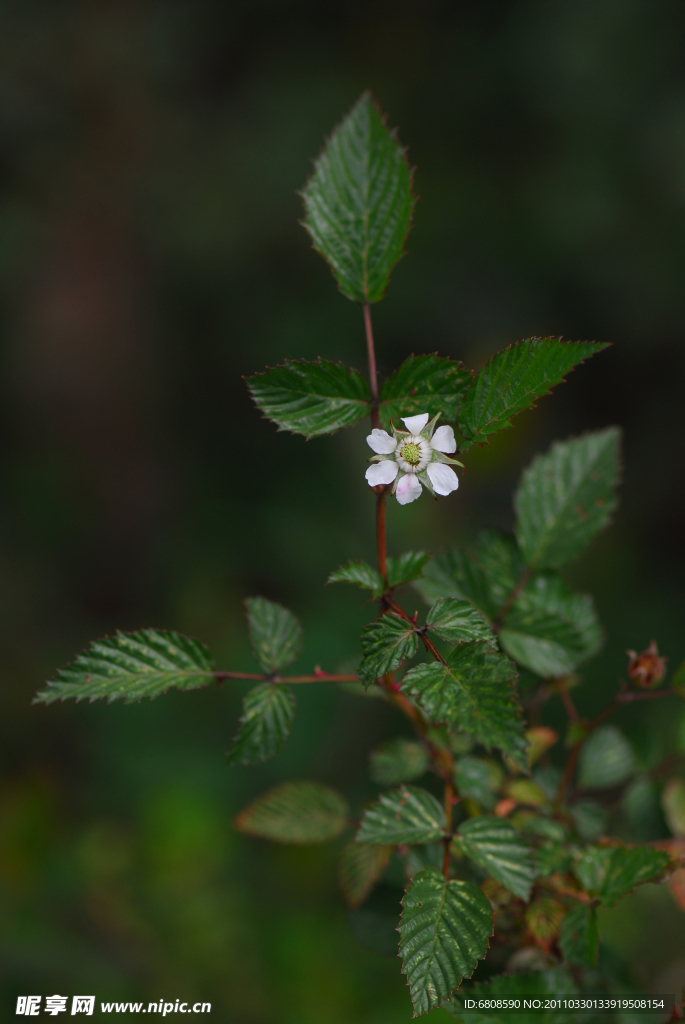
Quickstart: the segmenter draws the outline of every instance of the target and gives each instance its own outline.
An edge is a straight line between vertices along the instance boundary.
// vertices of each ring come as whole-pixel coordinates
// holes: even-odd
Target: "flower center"
[[[417,444],[410,442],[403,446],[400,452],[401,457],[408,463],[411,465],[417,465],[421,459],[421,450]]]

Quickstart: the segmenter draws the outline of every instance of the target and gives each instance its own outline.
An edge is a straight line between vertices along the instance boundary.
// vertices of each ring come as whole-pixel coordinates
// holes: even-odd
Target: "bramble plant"
[[[173,686],[184,691],[226,679],[254,679],[227,759],[230,766],[260,763],[280,752],[295,715],[294,684],[345,684],[360,696],[377,695],[407,717],[417,737],[392,739],[371,754],[371,779],[386,788],[352,825],[346,797],[314,781],[283,782],[240,812],[235,826],[249,835],[284,843],[326,843],[348,833],[339,861],[340,884],[349,908],[373,907],[374,887],[402,887],[399,950],[416,1017],[442,1005],[460,1021],[467,995],[490,997],[627,990],[612,961],[598,955],[597,908],[613,906],[639,884],[670,878],[674,896],[685,910],[685,869],[679,865],[685,832],[685,784],[672,757],[663,771],[639,775],[630,741],[608,719],[622,704],[685,694],[685,665],[664,687],[665,664],[654,643],[640,655],[631,651],[627,674],[612,703],[590,722],[578,715],[572,691],[581,682],[575,670],[599,650],[603,636],[591,597],[571,591],[559,569],[582,553],[609,521],[616,506],[620,432],[615,426],[556,443],[525,470],[514,497],[515,533],[482,532],[473,551],[385,553],[388,498],[402,506],[428,493],[455,502],[462,460],[474,445],[483,445],[605,344],[536,337],[509,346],[475,372],[436,354],[413,355],[379,385],[370,310],[385,294],[392,268],[401,257],[413,215],[412,172],[395,132],[389,130],[370,95],[365,93],[327,141],[302,192],[306,227],[315,248],[328,262],[342,294],[362,306],[369,374],[326,360],[289,360],[246,381],[257,407],[280,428],[312,439],[371,418],[366,481],[375,498],[377,565],[356,560],[331,572],[328,582],[361,586],[378,605],[378,617],[361,631],[362,660],[355,674],[284,675],[301,651],[302,629],[291,611],[259,596],[246,599],[248,632],[260,673],[217,670],[205,645],[176,633],[147,629],[96,640],[37,695],[36,701],[155,698]],[[652,810],[663,777],[662,808],[675,839],[634,843],[607,835],[610,821],[633,825]],[[569,718],[564,740],[542,721],[544,704],[560,699]],[[405,609],[408,586],[429,605],[424,618]],[[488,956],[478,982],[461,986]]]

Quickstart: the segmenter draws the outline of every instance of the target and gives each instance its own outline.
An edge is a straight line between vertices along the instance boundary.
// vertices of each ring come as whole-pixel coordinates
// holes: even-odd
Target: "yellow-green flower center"
[[[408,463],[411,465],[416,465],[420,462],[421,456],[421,452],[418,445],[410,442],[403,446],[400,452],[401,457]]]

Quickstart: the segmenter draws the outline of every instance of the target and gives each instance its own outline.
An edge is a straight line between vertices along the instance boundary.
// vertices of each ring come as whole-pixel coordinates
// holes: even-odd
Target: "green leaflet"
[[[433,354],[411,355],[398,370],[385,380],[380,390],[380,405],[379,409],[384,427],[389,428],[391,420],[395,420],[395,425],[400,429],[404,429],[398,421],[402,418],[427,412],[431,418],[441,412],[443,420],[455,420],[461,398],[473,375],[459,362]]]
[[[590,735],[581,749],[579,761],[579,784],[582,788],[595,790],[613,787],[626,781],[635,772],[635,760],[632,746],[616,726],[609,725],[599,728]]]
[[[468,882],[453,880],[447,882],[439,871],[429,867],[415,875],[402,901],[403,910],[398,930],[401,936],[399,952],[410,989],[415,1016],[421,1015],[444,1002],[461,983],[464,977],[470,977],[478,962],[486,954],[492,932],[492,907],[480,889]]]
[[[387,866],[393,847],[361,844],[352,841],[343,848],[338,863],[338,878],[342,893],[348,906],[355,908],[361,905],[367,898]]]
[[[280,430],[288,430],[309,438],[332,433],[342,428],[351,427],[370,413],[370,392],[367,380],[357,371],[341,364],[320,359],[310,362],[306,361],[285,360],[284,365],[269,368],[264,372],[245,379],[255,404],[269,420],[277,424]]]
[[[455,845],[467,856],[480,866],[493,878],[501,883],[512,893],[525,901],[529,901],[532,884],[536,876],[536,869],[531,850],[511,823],[502,818],[491,816],[476,816],[462,823],[454,840]]]
[[[376,622],[369,624],[362,630],[361,641],[364,656],[358,671],[359,676],[364,683],[368,685],[387,673],[396,669],[405,659],[413,657],[418,648],[418,641],[413,626],[405,620],[390,612]]]
[[[617,502],[615,490],[619,474],[620,429],[612,427],[564,442],[555,443],[546,455],[538,455],[524,473],[514,499],[517,517],[516,532],[521,550],[528,565],[539,569],[558,567],[581,553],[599,530],[608,524]]]
[[[412,174],[394,131],[389,131],[370,94],[365,92],[328,140],[302,193],[306,214],[302,223],[311,236],[314,247],[329,263],[340,289],[348,298],[361,303],[375,303],[383,298],[392,268],[404,253],[404,242],[410,226],[414,200],[411,192]]]
[[[96,640],[69,665],[58,670],[56,677],[34,698],[34,703],[49,703],[75,698],[77,702],[86,698],[91,702],[106,697],[109,703],[122,698],[126,704],[146,697],[154,699],[172,687],[187,690],[205,686],[214,680],[214,662],[205,644],[175,632],[144,629],[130,633],[118,632],[113,636]]]
[[[588,894],[599,899],[608,906],[612,906],[639,884],[658,880],[669,866],[670,858],[667,853],[644,846],[630,848],[619,846],[615,847],[591,847],[577,860],[574,870],[579,882]]]
[[[418,742],[403,738],[398,738],[388,741],[376,750],[372,752],[370,760],[370,773],[372,780],[382,785],[395,785],[399,783],[416,779],[423,775],[428,768],[429,760],[428,755],[424,747]]]
[[[459,794],[462,798],[474,801],[487,810],[493,809],[497,802],[497,793],[503,783],[503,774],[500,768],[493,762],[478,757],[466,755],[455,762],[454,780]]]
[[[674,777],[668,780],[662,792],[661,805],[669,828],[674,835],[680,837],[685,836],[685,778]]]
[[[458,548],[435,556],[425,569],[422,579],[415,585],[426,601],[432,602],[441,597],[455,597],[468,600],[487,617],[494,618],[503,606],[525,569],[516,541],[512,536],[496,531],[486,530],[479,534],[475,550],[471,556]]]
[[[446,825],[443,807],[432,794],[416,786],[405,785],[380,796],[377,802],[365,811],[355,841],[361,843],[397,845],[435,842],[444,837]]]
[[[352,561],[332,572],[328,577],[327,584],[345,582],[357,585],[364,589],[369,589],[374,597],[380,596],[384,590],[383,582],[379,572],[367,563],[361,561]]]
[[[291,690],[286,686],[265,682],[251,689],[243,700],[243,713],[240,719],[240,728],[226,756],[228,765],[249,765],[264,762],[277,754],[283,746],[289,735],[295,712],[295,698]]]
[[[455,649],[447,659],[447,666],[440,663],[421,664],[407,672],[401,685],[402,691],[413,698],[431,721],[446,724],[470,735],[488,749],[498,747],[526,771],[526,746],[519,706],[513,687],[516,676],[515,666],[506,656],[489,648],[483,642],[474,642]]]
[[[562,923],[560,932],[559,945],[565,961],[572,966],[594,968],[596,964],[598,945],[598,929],[596,908],[592,906],[579,905],[569,910]]]
[[[469,602],[455,598],[449,597],[438,599],[429,611],[426,622],[427,628],[441,639],[451,643],[459,643],[476,640],[483,640],[494,644],[494,637],[489,626],[483,617]]]
[[[394,589],[412,582],[420,577],[424,567],[432,556],[422,551],[410,551],[397,556],[390,556],[387,560],[387,576],[389,589]]]
[[[476,443],[485,443],[493,432],[513,426],[510,418],[532,405],[553,386],[561,382],[566,374],[585,359],[606,348],[607,344],[593,343],[566,343],[556,338],[533,338],[510,346],[493,357],[478,373],[463,397],[459,417],[459,426],[467,442],[462,451]]]
[[[380,597],[386,590],[380,572],[362,560],[350,562],[330,574],[327,583],[348,582],[370,590],[374,598]],[[416,552],[410,551],[397,556],[392,556],[387,559],[387,589],[395,589],[417,579],[431,556],[421,551]]]
[[[266,792],[241,811],[235,819],[235,828],[250,835],[284,843],[301,844],[326,842],[335,838],[347,825],[348,806],[344,797],[328,786],[308,781],[285,782]]]
[[[566,675],[598,651],[602,642],[601,630],[591,596],[572,593],[563,578],[555,573],[545,573],[534,577],[518,597],[503,623],[499,636],[502,648],[522,666],[544,677]]]
[[[259,597],[245,599],[248,621],[248,629],[250,641],[255,657],[265,672],[271,674],[279,672],[296,660],[300,653],[302,645],[302,632],[300,624],[292,612],[278,604]]]
[[[552,968],[547,970],[512,974],[502,974],[484,982],[476,983],[455,993],[444,1006],[462,1024],[571,1024],[579,1020],[577,1012],[554,1009],[533,1011],[526,1013],[520,1011],[508,1012],[498,1007],[498,1001],[510,998],[522,1000],[525,996],[540,999],[544,1008],[546,998],[563,995],[574,995],[578,993],[578,987],[570,972],[559,968]],[[465,1010],[464,1002],[465,998],[471,998],[484,1008],[477,1010]]]

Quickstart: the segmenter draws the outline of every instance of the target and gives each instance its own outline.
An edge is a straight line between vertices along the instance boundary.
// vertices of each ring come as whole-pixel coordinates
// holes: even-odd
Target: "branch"
[[[219,684],[225,679],[244,679],[256,681],[290,684],[356,682],[361,682],[356,674],[331,674],[319,672],[309,675],[282,676],[278,674],[273,675],[225,671],[215,671],[213,674]]]

